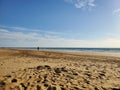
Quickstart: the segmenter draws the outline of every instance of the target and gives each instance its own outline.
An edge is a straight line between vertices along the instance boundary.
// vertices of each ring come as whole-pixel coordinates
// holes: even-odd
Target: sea
[[[120,55],[120,48],[67,48],[63,47],[65,48],[61,47],[57,48],[59,47],[39,47],[39,50],[43,50],[52,51],[58,51],[71,52],[86,52],[97,53],[95,52],[102,53],[110,53],[113,54],[111,53],[116,54]],[[17,49],[30,50],[38,50],[37,47],[5,47],[6,48]],[[0,47],[3,48],[4,48],[4,47]]]

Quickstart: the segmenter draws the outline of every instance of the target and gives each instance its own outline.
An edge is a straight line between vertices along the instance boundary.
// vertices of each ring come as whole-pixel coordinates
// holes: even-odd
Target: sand
[[[25,50],[5,49],[0,49],[0,90],[120,90],[120,57],[115,56],[103,55],[98,55],[86,53],[73,53],[65,52],[45,51]]]

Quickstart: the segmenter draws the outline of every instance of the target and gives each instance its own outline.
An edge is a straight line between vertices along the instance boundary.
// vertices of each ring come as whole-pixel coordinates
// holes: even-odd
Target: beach
[[[74,53],[70,52],[46,51],[42,50],[36,51],[38,50],[27,50],[7,49],[0,49],[0,90],[120,90],[120,58],[118,54],[118,56],[110,55],[87,53]]]

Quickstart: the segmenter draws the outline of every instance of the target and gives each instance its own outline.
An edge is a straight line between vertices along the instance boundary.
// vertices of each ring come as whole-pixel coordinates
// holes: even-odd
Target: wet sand
[[[5,49],[0,49],[0,90],[120,90],[120,57],[100,54],[78,53],[61,52],[49,51],[45,51],[25,50]]]

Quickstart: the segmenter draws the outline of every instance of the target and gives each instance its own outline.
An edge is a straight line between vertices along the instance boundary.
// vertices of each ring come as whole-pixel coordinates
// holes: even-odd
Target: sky
[[[117,48],[120,47],[120,0],[0,0],[0,47],[38,47],[36,46],[43,47],[113,47]]]

